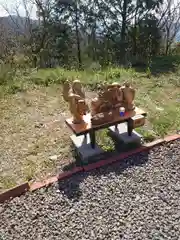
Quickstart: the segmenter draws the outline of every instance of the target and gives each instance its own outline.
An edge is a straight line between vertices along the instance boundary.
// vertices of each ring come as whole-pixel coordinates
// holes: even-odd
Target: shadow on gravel
[[[132,143],[126,144],[121,141],[113,136],[109,135],[113,141],[114,145],[114,149],[106,151],[106,150],[101,154],[94,156],[90,158],[86,161],[85,165],[98,162],[103,159],[105,160],[109,158],[115,157],[122,153],[124,153],[130,151],[139,147],[141,147],[141,143]],[[74,161],[70,162],[62,168],[63,171],[67,171],[72,170],[75,166],[78,167],[82,167],[83,165],[83,164],[80,157],[73,144],[71,146],[71,150]]]
[[[128,172],[127,170],[130,168],[137,167],[143,167],[144,165],[148,160],[149,152],[143,152],[138,154],[137,154],[130,157],[117,162],[111,165],[107,165],[98,169],[87,172],[80,173],[75,175],[68,179],[62,181],[62,180],[58,182],[58,187],[61,192],[66,195],[68,199],[75,201],[78,201],[80,197],[81,197],[83,193],[80,186],[87,178],[91,176],[95,177],[97,181],[101,176],[105,176],[112,172],[116,174],[117,175],[125,175],[131,177]]]

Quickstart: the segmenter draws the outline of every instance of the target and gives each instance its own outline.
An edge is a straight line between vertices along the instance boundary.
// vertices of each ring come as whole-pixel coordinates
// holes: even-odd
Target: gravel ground
[[[58,183],[47,189],[42,189],[33,193],[29,193],[0,206],[0,239],[17,240],[60,239],[65,240],[70,239],[75,240],[86,239],[90,240],[101,239],[113,240],[126,239],[130,240],[143,239],[156,239],[160,240],[165,239],[180,240],[180,141],[176,141],[162,146],[156,147],[148,153],[143,153],[127,159],[111,166],[106,167],[87,173],[77,175],[60,183]]]

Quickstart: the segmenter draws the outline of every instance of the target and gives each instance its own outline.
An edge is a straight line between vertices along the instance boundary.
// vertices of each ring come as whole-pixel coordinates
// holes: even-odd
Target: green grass
[[[74,162],[68,163],[69,159],[72,159],[68,128],[64,124],[64,118],[60,119],[60,123],[55,124],[53,128],[35,128],[35,118],[37,122],[44,121],[48,123],[56,119],[63,114],[67,114],[68,109],[61,96],[61,84],[67,79],[72,80],[78,78],[81,80],[87,90],[92,91],[96,91],[98,86],[105,81],[109,83],[116,81],[122,84],[128,80],[136,90],[136,95],[135,102],[137,106],[147,111],[148,115],[146,125],[135,130],[143,135],[146,142],[150,142],[157,138],[170,134],[176,133],[180,128],[180,67],[176,56],[168,58],[159,58],[152,64],[151,68],[145,69],[129,68],[129,69],[110,67],[106,69],[97,71],[87,70],[85,71],[67,70],[59,68],[55,69],[45,69],[37,71],[33,70],[28,70],[28,74],[19,70],[13,71],[8,67],[0,72],[0,105],[1,127],[2,131],[1,136],[5,137],[0,152],[7,161],[1,161],[0,191],[10,188],[22,181],[36,178],[38,180],[49,174],[66,166],[74,167]],[[114,143],[107,133],[107,129],[97,132],[97,141],[102,148],[108,152],[113,152],[116,148]],[[49,160],[49,155],[61,155],[61,158],[54,162]]]
[[[142,108],[148,112],[148,124],[150,128],[154,132],[156,136],[163,136],[167,134],[170,134],[176,131],[180,125],[180,77],[180,70],[178,67],[176,72],[172,72],[163,74],[156,76],[150,75],[149,72],[138,72],[132,68],[128,69],[116,68],[109,68],[103,71],[99,71],[95,72],[91,71],[67,71],[63,69],[57,68],[59,69],[51,69],[41,70],[35,74],[31,75],[30,80],[37,84],[41,84],[48,85],[56,83],[58,84],[62,83],[67,79],[73,79],[78,78],[82,81],[85,86],[91,90],[96,90],[98,85],[105,81],[110,83],[114,81],[117,81],[123,84],[124,81],[130,81],[136,90],[136,105]],[[143,135],[148,139],[149,133],[144,130]]]
[[[97,132],[97,142],[100,147],[106,152],[113,152],[115,150],[115,146],[114,142],[108,135],[108,130],[101,130]]]
[[[31,81],[36,84],[40,85],[42,84],[46,86],[47,85],[54,83],[59,84],[63,83],[67,79],[71,80],[76,79],[76,78],[81,79],[82,82],[92,89],[95,89],[98,85],[105,81],[107,81],[110,83],[116,80],[123,82],[128,78],[136,77],[138,76],[137,72],[133,69],[113,68],[107,68],[106,70],[102,71],[80,71],[70,70],[72,71],[66,71],[65,69],[57,68],[55,69],[51,69],[39,70],[38,72],[31,75],[30,80]]]
[[[180,70],[176,64],[176,72],[172,72],[163,74],[156,76],[151,76],[149,72],[139,72],[132,68],[128,69],[118,68],[108,68],[102,71],[77,71],[73,70],[69,71],[60,68],[54,69],[50,69],[40,70],[29,75],[29,76],[24,77],[24,81],[22,75],[20,80],[15,79],[10,81],[8,85],[6,80],[1,87],[1,93],[8,93],[13,94],[28,89],[27,85],[28,86],[33,84],[38,85],[48,86],[52,84],[59,84],[63,83],[67,79],[72,80],[78,78],[83,82],[86,87],[93,91],[97,89],[98,85],[105,81],[110,83],[114,81],[117,81],[123,84],[124,81],[130,81],[135,88],[137,92],[136,97],[136,102],[137,106],[145,109],[148,113],[148,121],[150,126],[157,136],[163,136],[171,133],[176,131],[180,125],[180,112],[179,108],[180,100]],[[160,59],[156,60],[160,62]],[[167,64],[165,60],[163,62]],[[146,136],[148,133],[145,133]]]
[[[136,128],[136,131],[143,136],[145,142],[151,142],[156,139],[156,137],[155,132],[151,130],[145,129],[142,127],[140,128]]]
[[[0,176],[0,190],[3,189],[9,189],[15,186],[16,185],[16,181],[13,177],[5,176]]]
[[[150,129],[154,131],[157,136],[162,136],[177,131],[180,125],[180,112],[179,108],[180,100],[180,56],[170,56],[166,57],[158,57],[153,60],[150,68],[146,69],[129,68],[129,69],[110,67],[104,70],[94,71],[90,70],[82,71],[71,70],[71,71],[59,68],[53,69],[44,69],[30,73],[31,74],[25,76],[18,72],[11,74],[9,67],[1,73],[0,80],[1,84],[0,89],[0,95],[16,93],[20,91],[26,91],[30,86],[39,85],[48,86],[54,84],[62,84],[67,79],[72,80],[77,78],[81,80],[86,87],[93,91],[95,91],[100,84],[105,81],[111,83],[117,81],[123,84],[124,81],[130,81],[137,91],[136,96],[136,105],[145,109],[148,113],[148,122]],[[148,136],[148,133],[144,134]]]

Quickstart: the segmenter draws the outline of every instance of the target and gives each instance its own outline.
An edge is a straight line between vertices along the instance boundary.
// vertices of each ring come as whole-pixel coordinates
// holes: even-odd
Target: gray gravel
[[[117,163],[111,166],[106,167],[87,173],[77,175],[47,189],[41,189],[34,193],[29,193],[0,206],[0,239],[36,240],[40,239],[77,240],[85,239],[89,240],[102,239],[113,240],[126,239],[130,240],[143,239],[156,239],[160,240],[165,239],[180,240],[180,140],[155,148],[148,153],[140,154]]]

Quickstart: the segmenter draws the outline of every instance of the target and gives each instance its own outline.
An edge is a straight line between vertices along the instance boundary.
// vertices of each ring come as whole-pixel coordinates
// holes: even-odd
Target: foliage
[[[2,63],[0,65],[0,85],[10,84],[14,78],[15,73],[15,69],[12,69],[10,64],[6,64]]]
[[[158,15],[159,9],[163,5],[162,0],[138,0],[134,1],[130,0],[122,0],[118,1],[110,0],[105,2],[101,0],[89,1],[58,0],[52,1],[34,0],[38,10],[39,22],[33,25],[29,18],[29,24],[26,35],[18,36],[19,46],[23,47],[22,51],[27,57],[31,63],[31,67],[40,67],[40,68],[61,66],[69,69],[74,68],[84,68],[94,62],[105,68],[111,64],[116,65],[132,66],[138,62],[149,64],[152,57],[158,55],[160,51],[160,45],[162,38],[162,33],[159,24],[161,16]]]
[[[151,142],[156,139],[156,135],[154,131],[146,129],[145,129],[141,127],[141,128],[134,129],[138,132],[138,133],[142,135],[145,142]]]
[[[172,48],[172,55],[180,55],[180,42],[176,43],[175,43]]]
[[[19,59],[18,57],[13,59],[15,60],[10,63],[3,63],[3,61],[0,65],[0,96],[3,96],[7,94],[15,94],[18,92],[20,92],[25,91],[28,86],[27,85],[28,83],[23,81],[26,79],[27,74],[29,74],[33,71],[32,70],[27,68],[26,61],[22,60],[21,56]],[[23,61],[23,65],[22,63]]]

